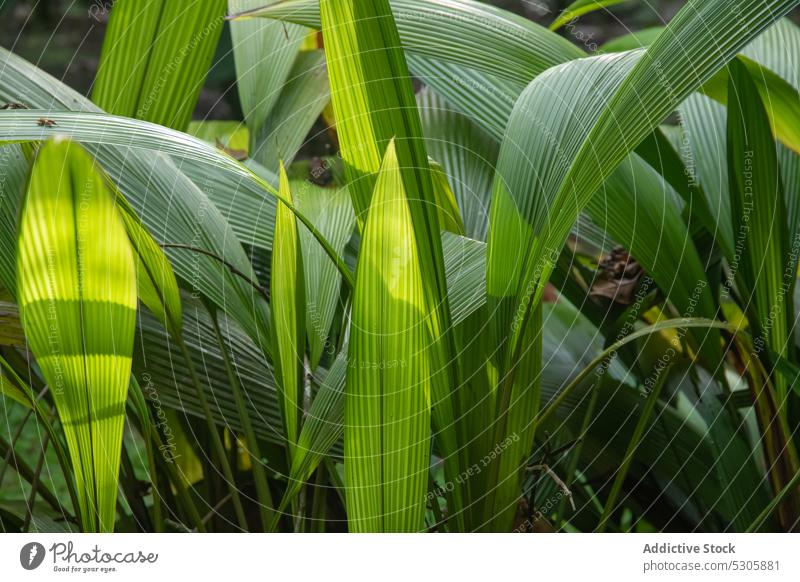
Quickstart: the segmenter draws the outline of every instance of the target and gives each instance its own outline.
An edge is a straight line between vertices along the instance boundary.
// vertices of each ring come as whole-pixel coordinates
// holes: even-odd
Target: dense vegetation
[[[545,26],[478,0],[119,0],[90,7],[109,20],[90,99],[0,46],[0,385],[5,425],[0,434],[0,523],[5,531],[502,531],[791,531],[800,528],[800,353],[795,331],[800,227],[800,30],[787,17],[800,0],[689,0],[667,25],[617,37],[601,45],[579,33],[579,17],[622,2],[577,0]],[[243,120],[191,120],[224,27],[229,25]],[[329,143],[330,152],[308,157],[310,143]]]

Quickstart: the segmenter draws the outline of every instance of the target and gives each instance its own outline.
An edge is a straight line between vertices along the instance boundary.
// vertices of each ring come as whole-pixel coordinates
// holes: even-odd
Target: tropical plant
[[[1,488],[0,521],[6,531],[351,531],[355,532],[594,531],[792,531],[800,528],[800,364],[795,298],[800,246],[800,30],[786,17],[798,0],[689,0],[667,26],[614,39],[593,55],[568,39],[575,18],[621,2],[575,2],[546,27],[477,0],[119,0],[114,3],[90,100],[3,47],[0,53],[0,333],[0,385],[7,427],[0,436],[0,484],[14,472],[19,486]],[[230,26],[243,121],[191,121],[224,26]],[[302,145],[320,131],[338,146],[335,154],[309,160]]]

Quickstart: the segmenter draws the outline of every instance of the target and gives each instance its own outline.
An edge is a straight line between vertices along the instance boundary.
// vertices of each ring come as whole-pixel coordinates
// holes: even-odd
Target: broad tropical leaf
[[[34,163],[19,228],[18,293],[22,319],[29,345],[51,389],[67,439],[77,485],[83,528],[88,531],[113,531],[116,511],[116,497],[125,403],[130,372],[136,310],[136,276],[130,242],[116,210],[113,195],[91,157],[76,144],[65,140],[55,140],[42,145]],[[60,177],[54,185],[53,176]]]
[[[198,99],[222,29],[226,1],[222,0],[190,0],[186,2],[163,0],[119,0],[114,3],[105,37],[92,99],[99,107],[110,113],[149,121],[180,130],[186,129]]]
[[[448,61],[477,69],[516,82],[527,82],[551,66],[584,56],[584,52],[562,37],[518,15],[475,0],[391,0],[391,7],[403,47],[410,55],[418,55],[428,60]],[[241,18],[263,17],[283,20],[319,29],[324,19],[320,18],[320,3],[316,0],[289,0],[269,5],[237,16]],[[367,11],[370,3],[364,3],[362,8],[373,17],[378,13]]]
[[[394,142],[397,161],[405,192],[409,193],[408,206],[423,281],[428,328],[435,346],[431,351],[433,382],[433,416],[437,442],[452,471],[456,468],[458,451],[451,392],[457,383],[457,371],[449,367],[454,347],[450,331],[450,317],[441,242],[441,219],[411,81],[388,0],[323,0],[320,5],[322,25],[336,124],[350,192],[360,230],[362,229],[384,153],[390,141]],[[460,491],[453,491],[454,499],[460,497]]]
[[[252,279],[252,268],[239,241],[222,214],[234,212],[223,204],[235,200],[253,202],[245,211],[264,209],[263,214],[268,214],[270,200],[264,201],[263,188],[210,170],[205,164],[192,162],[182,156],[192,152],[192,147],[176,147],[170,150],[177,157],[171,158],[162,152],[166,136],[180,136],[202,145],[202,151],[213,151],[213,157],[228,164],[235,162],[223,153],[183,134],[145,122],[127,119],[123,124],[151,128],[150,137],[138,132],[138,143],[130,131],[121,130],[128,137],[114,140],[109,127],[78,122],[70,129],[56,121],[60,134],[70,134],[82,126],[85,131],[73,136],[92,152],[140,216],[143,223],[159,243],[190,245],[224,259]],[[166,252],[177,274],[195,291],[202,294],[237,319],[262,349],[268,349],[266,323],[269,319],[267,305],[250,284],[221,266],[218,260],[187,249],[170,248]],[[49,109],[44,116],[67,115],[78,121],[84,114],[94,118],[99,110],[84,97],[19,57],[0,48],[4,66],[0,68],[0,100],[23,101],[29,106]],[[47,139],[57,129],[39,127],[36,122],[43,115],[31,115],[30,120],[16,126],[34,140]],[[0,118],[7,123],[17,111],[2,111]],[[69,109],[91,113],[62,113]],[[259,235],[250,231],[251,238]]]
[[[423,529],[430,445],[431,397],[435,342],[426,324],[428,317],[424,278],[409,202],[394,147],[390,143],[376,184],[374,196],[365,226],[354,294],[345,405],[345,453],[349,530],[359,532],[415,532]]]
[[[499,298],[495,330],[503,336],[510,331],[518,308],[524,301],[535,306],[553,267],[552,254],[560,249],[573,222],[604,178],[692,91],[709,79],[717,70],[769,24],[798,4],[798,0],[749,1],[741,6],[749,27],[740,27],[740,17],[732,15],[724,1],[689,2],[647,51],[587,59],[554,68],[532,82],[517,102],[509,124],[509,135],[499,161],[500,180],[496,181],[490,237],[487,282],[488,295]],[[539,100],[540,95],[562,94],[568,101]],[[528,187],[535,174],[538,196],[530,197]],[[531,247],[521,255],[514,251]],[[531,162],[518,161],[521,154]]]

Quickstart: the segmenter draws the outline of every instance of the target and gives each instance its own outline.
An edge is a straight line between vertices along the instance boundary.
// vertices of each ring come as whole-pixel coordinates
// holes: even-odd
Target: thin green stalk
[[[317,470],[316,475],[311,512],[310,525],[311,531],[315,533],[323,533],[325,528],[325,518],[327,503],[327,492],[324,485],[325,470],[324,465],[320,465]]]
[[[438,495],[434,495],[431,501],[431,508],[434,518],[434,522],[430,529],[435,531],[435,528],[440,527],[444,530],[446,530],[446,521],[440,506]],[[429,491],[436,492],[437,488],[433,474],[429,471],[429,483],[428,485]]]
[[[622,463],[617,473],[600,519],[596,532],[603,533],[615,508],[617,500],[635,453],[639,446],[640,442],[667,378],[671,367],[671,363],[662,372],[647,398],[643,409],[630,440]]]
[[[209,309],[215,333],[222,355],[231,388],[233,392],[251,460],[251,464],[262,524],[265,531],[271,531],[271,526],[274,522],[274,506],[267,478],[266,472],[262,463],[262,457],[259,445],[254,431],[250,414],[246,406],[242,389],[234,370],[232,363],[220,329],[216,310]]]
[[[175,339],[186,363],[192,383],[193,384],[207,424],[215,455],[221,467],[229,488],[235,513],[240,526],[246,532],[248,528],[246,518],[234,477],[225,449],[212,417],[209,405],[186,344],[182,336],[176,334]]]
[[[182,479],[175,469],[174,462],[165,460],[164,467],[168,474],[170,480],[175,488],[177,498],[181,500],[184,510],[188,515],[198,532],[205,532],[206,528],[196,506],[189,495]],[[150,424],[150,438],[155,442],[159,449],[163,443],[156,427]]]
[[[11,443],[8,442],[0,435],[0,454],[2,454],[8,459],[7,463],[9,466],[12,458],[14,467],[20,477],[31,483],[34,479],[35,471],[29,466],[25,460],[16,455]],[[65,511],[55,494],[42,483],[39,487],[39,493],[44,500],[55,510],[60,513]]]
[[[586,366],[581,371],[538,416],[536,422],[542,423],[561,406],[566,398],[580,385],[583,380],[608,358],[625,345],[639,338],[670,329],[693,328],[710,328],[723,329],[735,333],[741,333],[738,326],[718,321],[699,318],[680,318],[682,319],[665,320],[637,331],[616,342],[603,351]]]
[[[0,364],[12,377],[28,398],[32,408],[37,416],[37,420],[41,422],[48,434],[53,445],[66,483],[77,521],[83,532],[84,529],[80,513],[77,494],[73,477],[71,461],[52,424],[46,411],[41,406],[30,387],[21,379],[14,368],[6,361],[4,357],[0,356]]]
[[[11,456],[13,455],[16,448],[16,444],[21,436],[28,421],[33,414],[34,410],[30,408],[20,422],[14,434],[11,439],[10,444],[4,457],[4,463],[0,470],[0,488],[5,478],[6,471],[10,465]]]
[[[23,532],[28,532],[33,516],[34,506],[40,482],[41,473],[43,468],[50,439],[48,434],[45,433],[42,444],[42,449],[31,483],[31,488],[28,500],[25,520],[22,529]]]
[[[745,531],[745,533],[753,533],[758,531],[764,523],[780,505],[787,496],[800,486],[800,470],[798,470],[792,478],[786,485],[770,502],[753,522]]]
[[[155,533],[164,533],[164,519],[161,496],[158,481],[157,471],[154,452],[151,439],[146,437],[145,438],[146,453],[148,458],[148,465],[150,476],[150,480],[153,499],[153,520]]]
[[[146,504],[141,494],[140,484],[136,477],[134,468],[128,451],[124,444],[120,452],[121,460],[121,468],[119,476],[119,484],[125,499],[135,521],[142,531],[146,531],[151,524],[149,515]],[[117,503],[120,508],[122,507],[122,500],[118,497]]]
[[[568,490],[572,491],[572,487],[585,440],[586,435],[590,424],[594,417],[594,413],[599,398],[600,386],[596,384],[591,387],[591,394],[587,409],[583,419],[580,431],[578,435],[579,439],[574,448],[570,453],[570,459],[566,471],[565,484]],[[564,518],[566,503],[566,498],[562,497],[559,503],[557,511],[559,528],[568,521]],[[606,376],[603,376],[597,381],[602,382]]]
[[[232,493],[230,492],[220,499],[202,519],[202,521],[205,525],[211,518],[217,516],[219,511],[228,501],[232,499]]]

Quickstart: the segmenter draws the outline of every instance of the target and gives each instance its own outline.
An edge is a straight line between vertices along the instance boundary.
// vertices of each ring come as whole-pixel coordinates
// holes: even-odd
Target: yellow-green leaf
[[[426,324],[427,312],[423,277],[408,199],[394,148],[390,144],[376,184],[374,196],[366,223],[358,265],[353,304],[345,405],[345,454],[348,518],[351,532],[419,532],[424,526],[425,498],[430,450],[431,348],[433,343]]]
[[[439,206],[433,183],[420,119],[404,54],[389,0],[321,0],[320,5],[321,23],[330,79],[331,97],[350,192],[356,212],[358,224],[362,230],[386,148],[393,141],[403,187],[408,194],[408,208],[423,281],[428,326],[435,348],[431,352],[435,360],[432,368],[433,416],[437,445],[454,480],[459,475],[458,458],[462,451],[457,442],[453,395],[458,383],[458,370],[450,366],[454,351],[442,248]],[[453,507],[460,508],[461,487],[455,487],[452,493]],[[456,510],[455,521],[462,518],[462,513]]]
[[[214,55],[224,20],[226,0],[117,0],[112,8],[91,99],[101,108],[110,113],[149,121],[184,131],[189,122]]]
[[[155,241],[127,200],[121,194],[117,194],[116,201],[119,213],[135,253],[135,261],[139,298],[174,336],[180,336],[182,328],[182,312],[180,295],[176,278],[170,262],[161,248]]]
[[[305,344],[305,323],[306,311],[302,256],[296,216],[285,203],[279,201],[276,213],[275,234],[273,245],[271,277],[271,309],[275,342],[274,361],[280,394],[285,434],[291,452],[299,437],[303,406],[303,387]],[[283,199],[293,203],[287,175],[282,165],[280,171],[280,191]]]
[[[73,466],[84,529],[94,531],[113,531],[125,402],[129,380],[136,311],[136,275],[130,243],[114,204],[114,197],[91,157],[78,145],[65,139],[44,143],[34,162],[19,227],[18,295],[24,329],[31,349],[52,393],[67,440]]]

